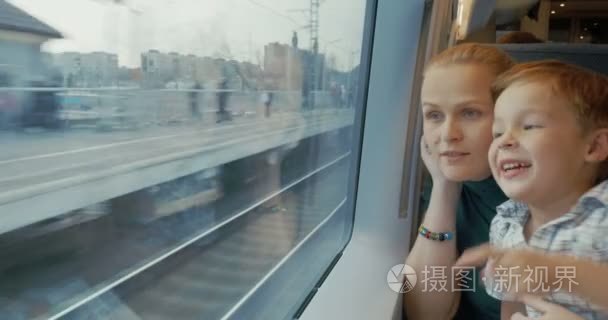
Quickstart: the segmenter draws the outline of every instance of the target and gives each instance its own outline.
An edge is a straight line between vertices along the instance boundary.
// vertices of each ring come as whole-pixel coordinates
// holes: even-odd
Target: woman
[[[513,63],[507,54],[494,47],[477,44],[463,44],[448,49],[432,59],[425,71],[421,93],[423,116],[423,138],[421,142],[422,156],[433,183],[425,183],[422,206],[426,210],[419,235],[405,263],[417,270],[418,283],[411,292],[404,295],[404,306],[408,319],[500,319],[500,303],[486,294],[477,272],[457,290],[452,290],[452,267],[459,256],[465,249],[479,245],[488,241],[490,223],[496,213],[495,208],[507,199],[492,178],[487,158],[488,151],[492,138],[491,132],[494,102],[490,86],[498,75],[511,67]],[[563,308],[557,306],[550,311],[569,316]]]

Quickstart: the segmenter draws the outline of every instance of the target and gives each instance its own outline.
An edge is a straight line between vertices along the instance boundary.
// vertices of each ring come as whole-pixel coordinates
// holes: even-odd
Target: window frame
[[[419,61],[418,52],[423,26],[423,14],[428,1],[370,1],[367,9],[374,8],[375,13],[372,26],[369,84],[366,103],[369,109],[365,114],[355,208],[355,221],[351,240],[345,249],[343,255],[316,294],[300,319],[329,319],[336,318],[359,319],[399,319],[401,315],[401,295],[391,290],[386,281],[387,274],[393,266],[404,262],[409,244],[413,214],[403,218],[399,215],[403,171],[405,167],[406,142],[412,133],[409,123],[415,123],[411,98],[415,93],[416,72]]]

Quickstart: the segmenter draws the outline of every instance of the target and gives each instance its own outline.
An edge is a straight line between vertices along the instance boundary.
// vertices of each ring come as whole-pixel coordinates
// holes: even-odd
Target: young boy
[[[583,257],[602,263],[608,262],[608,189],[606,161],[608,157],[608,78],[582,68],[556,61],[541,61],[517,65],[496,80],[494,87],[497,98],[494,113],[493,133],[494,137],[489,153],[489,161],[493,176],[510,200],[499,206],[490,230],[490,243],[500,249],[527,248],[538,251]],[[486,268],[486,288],[489,294],[503,301],[501,307],[501,319],[508,319],[517,311],[523,312],[523,305],[508,300],[513,292],[542,290],[550,302],[559,304],[586,319],[608,319],[606,310],[591,304],[575,295],[572,286],[576,285],[576,269],[561,266],[557,268],[502,268],[490,259]],[[530,318],[540,317],[541,312],[529,306],[524,308]]]

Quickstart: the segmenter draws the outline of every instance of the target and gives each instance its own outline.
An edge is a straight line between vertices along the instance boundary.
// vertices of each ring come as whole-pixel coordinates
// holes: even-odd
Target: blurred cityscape
[[[338,67],[335,56],[326,55],[330,42],[322,42],[320,53],[318,39],[312,36],[302,45],[297,31],[286,31],[284,41],[256,45],[256,57],[233,59],[229,49],[206,56],[195,49],[161,50],[161,41],[126,52],[117,50],[113,38],[108,46],[91,47],[113,52],[79,50],[50,52],[55,40],[78,38],[73,34],[64,34],[38,18],[5,0],[0,0],[0,143],[3,147],[0,159],[0,319],[168,319],[217,319],[227,312],[289,254],[327,222],[347,213],[341,209],[345,201],[354,123],[353,93],[357,84],[356,52],[348,51],[351,63]],[[27,0],[27,5],[50,6],[45,9],[63,15],[64,5]],[[315,260],[323,253],[331,260],[334,253],[325,247],[314,251]],[[93,0],[113,9],[122,0]],[[109,31],[92,29],[85,41]],[[96,23],[85,21],[72,28],[87,28]],[[338,239],[343,234],[326,229]],[[319,7],[319,0],[310,0],[313,7]],[[161,8],[170,1],[154,2]],[[168,291],[177,299],[166,300]]]
[[[36,123],[49,121],[37,119],[24,120],[28,114],[37,113],[38,118],[57,112],[87,95],[98,94],[98,89],[113,90],[170,90],[200,92],[212,90],[241,92],[280,92],[291,96],[290,102],[304,109],[310,109],[330,104],[334,106],[350,106],[356,86],[358,67],[352,66],[347,72],[335,69],[335,58],[328,58],[318,51],[318,43],[314,43],[311,50],[298,47],[298,35],[295,31],[290,39],[286,39],[290,44],[276,42],[266,44],[257,64],[221,58],[197,56],[193,54],[176,52],[162,52],[153,48],[140,54],[140,66],[132,68],[122,65],[118,55],[110,52],[69,52],[51,53],[42,51],[43,44],[50,40],[63,38],[62,34],[54,28],[7,2],[0,0],[0,34],[3,40],[0,45],[0,128],[14,124],[17,118],[22,125],[28,122]],[[90,103],[77,102],[82,112],[90,109]],[[195,93],[190,95],[190,99],[198,99]]]

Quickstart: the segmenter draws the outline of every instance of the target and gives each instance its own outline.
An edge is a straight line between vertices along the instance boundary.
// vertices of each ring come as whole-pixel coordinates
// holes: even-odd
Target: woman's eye
[[[494,132],[493,134],[493,138],[495,139],[500,137],[501,135],[502,137],[502,132]]]
[[[425,118],[431,120],[439,120],[442,118],[442,114],[440,112],[436,111],[430,111],[425,114]]]
[[[480,111],[471,109],[465,109],[467,110],[463,110],[463,116],[468,119],[473,119],[479,117],[481,113]]]

